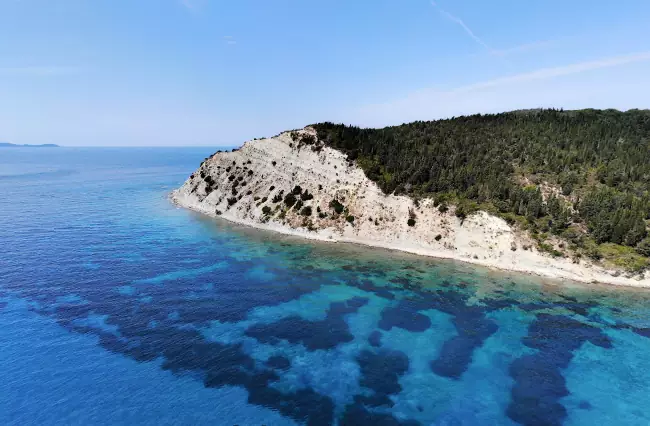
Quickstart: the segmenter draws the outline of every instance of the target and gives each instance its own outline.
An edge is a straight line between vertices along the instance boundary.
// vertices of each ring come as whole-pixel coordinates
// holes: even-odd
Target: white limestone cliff
[[[512,228],[503,220],[484,212],[478,212],[462,221],[454,215],[453,208],[447,213],[440,213],[430,199],[416,201],[406,196],[385,195],[377,185],[366,177],[362,169],[347,159],[346,155],[319,142],[313,129],[308,128],[293,132],[285,132],[275,137],[250,141],[234,152],[219,152],[204,161],[196,172],[178,189],[172,192],[171,199],[176,204],[208,215],[259,228],[326,241],[351,242],[443,258],[455,259],[496,268],[571,280],[650,288],[650,275],[634,276],[604,269],[587,261],[552,257],[536,250],[534,242],[525,234]],[[296,196],[303,206],[287,208],[284,197],[299,187]],[[346,209],[339,214],[330,205],[335,199]],[[303,135],[313,135],[313,143],[300,143]]]

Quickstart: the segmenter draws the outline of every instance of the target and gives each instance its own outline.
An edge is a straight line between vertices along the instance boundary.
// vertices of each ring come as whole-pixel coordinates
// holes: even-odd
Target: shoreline
[[[586,258],[574,258],[570,254],[554,257],[540,250],[531,236],[507,224],[504,220],[481,210],[460,221],[452,205],[447,211],[440,211],[432,198],[415,200],[407,196],[383,193],[376,183],[369,180],[361,168],[343,153],[326,146],[302,146],[296,142],[298,132],[286,132],[271,138],[248,141],[239,149],[228,152],[218,152],[205,159],[184,184],[169,195],[174,204],[213,217],[220,217],[234,223],[278,233],[326,242],[350,243],[404,252],[416,255],[459,261],[492,269],[583,283],[642,288],[650,288],[650,272],[633,273],[596,263]],[[306,128],[299,133],[316,138],[314,129]],[[561,241],[549,241],[554,249],[562,249]]]
[[[247,227],[319,242],[351,244],[372,248],[378,248],[390,251],[396,251],[429,258],[462,262],[469,265],[476,265],[496,271],[523,274],[530,276],[555,280],[571,280],[586,287],[590,285],[612,287],[636,289],[650,289],[650,283],[623,277],[617,277],[611,276],[612,280],[605,281],[563,272],[564,270],[539,268],[527,268],[518,264],[507,265],[494,261],[488,261],[455,254],[449,250],[436,250],[424,248],[407,247],[399,245],[391,245],[387,243],[360,238],[345,237],[341,236],[334,237],[332,233],[320,231],[314,232],[299,228],[291,228],[278,223],[262,223],[239,218],[232,215],[224,214],[217,216],[195,206],[183,204],[176,196],[176,189],[168,195],[169,201],[178,208],[183,208],[214,219],[223,219],[229,222]]]

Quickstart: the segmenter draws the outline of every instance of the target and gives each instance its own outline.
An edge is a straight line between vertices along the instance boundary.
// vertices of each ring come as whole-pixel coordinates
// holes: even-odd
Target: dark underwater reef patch
[[[275,355],[268,358],[265,366],[272,368],[282,370],[286,370],[292,365],[289,359],[283,356],[279,355]]]
[[[384,287],[374,284],[371,280],[365,279],[358,280],[352,279],[347,281],[347,285],[353,286],[359,289],[367,292],[372,293],[377,296],[389,300],[395,300],[395,294],[388,287]]]
[[[482,345],[484,341],[498,330],[498,325],[492,320],[486,317],[487,313],[514,305],[514,301],[508,299],[494,300],[485,300],[483,305],[467,305],[467,294],[454,290],[440,290],[431,292],[416,290],[412,298],[400,300],[396,306],[385,308],[381,313],[381,318],[378,325],[382,330],[389,330],[394,327],[400,328],[413,332],[423,332],[432,326],[430,318],[419,311],[434,309],[453,316],[452,321],[458,334],[444,343],[437,359],[433,360],[430,365],[433,372],[441,376],[457,379],[465,372],[471,362],[474,351]]]
[[[528,335],[523,339],[523,343],[530,348],[539,350],[536,354],[526,355],[514,361],[510,367],[510,375],[516,381],[511,391],[512,399],[506,414],[513,420],[526,426],[561,425],[567,415],[566,409],[559,400],[569,394],[562,372],[569,364],[573,356],[573,352],[581,347],[586,342],[605,348],[612,348],[612,342],[601,329],[566,316],[543,314],[538,315],[535,321],[529,326]]]
[[[455,379],[459,379],[471,363],[474,351],[482,345],[484,341],[498,330],[497,324],[492,320],[485,318],[484,314],[480,313],[470,314],[466,315],[461,315],[454,317],[452,321],[459,334],[449,340],[445,341],[437,359],[430,363],[431,370],[438,375]]]
[[[313,351],[321,349],[331,349],[340,344],[352,341],[354,337],[350,332],[349,327],[344,317],[349,314],[357,312],[359,308],[365,305],[369,299],[355,297],[344,302],[332,302],[324,320],[318,321],[310,321],[298,316],[291,316],[269,324],[254,324],[245,331],[246,336],[252,337],[262,343],[275,344],[280,341],[285,340],[293,344],[302,343],[308,350]]]
[[[420,303],[407,300],[401,300],[397,306],[385,308],[381,313],[381,318],[378,325],[381,329],[388,331],[394,327],[404,329],[413,332],[422,332],[426,330],[431,326],[431,319],[425,315],[417,311],[421,309]]]
[[[439,354],[437,359],[433,360],[430,365],[433,372],[441,376],[457,379],[466,371],[472,360],[473,354],[476,349],[482,346],[486,339],[493,335],[498,329],[498,325],[491,319],[486,317],[487,313],[509,306],[511,302],[507,300],[499,300],[495,301],[485,300],[483,305],[467,305],[467,296],[461,292],[449,291],[438,291],[431,301],[433,308],[453,316],[452,320],[458,335],[445,342]]]
[[[357,426],[361,425],[384,426],[417,426],[421,423],[412,420],[400,421],[390,414],[382,413],[378,413],[370,411],[360,403],[355,403],[347,406],[342,418],[339,423],[340,426]]]
[[[355,396],[355,401],[370,406],[391,406],[394,404],[388,396],[400,393],[402,389],[398,379],[409,370],[409,360],[407,355],[400,351],[392,350],[380,350],[376,352],[368,350],[363,350],[357,358],[360,368],[361,376],[360,385],[373,391],[371,396],[360,395]]]
[[[382,336],[381,332],[377,330],[375,330],[369,335],[368,340],[369,344],[374,347],[379,347],[381,346],[381,342]]]

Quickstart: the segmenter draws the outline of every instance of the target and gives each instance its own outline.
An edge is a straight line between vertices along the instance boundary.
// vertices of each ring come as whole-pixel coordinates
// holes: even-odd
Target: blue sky
[[[259,0],[0,0],[0,141],[90,146],[234,145],[254,137],[269,136],[284,130],[326,120],[366,126],[380,126],[473,113],[540,107],[650,108],[650,1],[537,0]]]

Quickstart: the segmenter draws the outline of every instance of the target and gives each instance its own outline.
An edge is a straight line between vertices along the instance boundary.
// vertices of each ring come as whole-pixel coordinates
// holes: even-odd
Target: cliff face
[[[628,277],[612,273],[587,263],[577,264],[566,258],[552,258],[537,252],[528,237],[515,231],[502,219],[480,212],[461,221],[452,212],[440,213],[431,200],[422,200],[417,203],[405,196],[384,195],[375,183],[366,178],[364,172],[341,152],[322,145],[312,128],[284,133],[275,137],[247,142],[237,151],[216,153],[201,164],[199,168],[171,197],[176,204],[209,215],[260,228],[322,240],[353,242],[445,258],[451,258],[503,269],[589,282],[594,281],[633,286],[650,286],[650,277]]]

